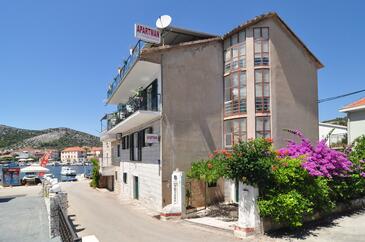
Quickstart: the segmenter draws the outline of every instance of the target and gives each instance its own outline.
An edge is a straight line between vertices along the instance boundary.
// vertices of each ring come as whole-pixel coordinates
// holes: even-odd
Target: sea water
[[[49,172],[47,173],[53,174],[55,178],[56,178],[60,181],[75,181],[77,177],[73,176],[62,176],[61,174],[61,170],[63,166],[56,166],[48,165],[45,167],[49,169]],[[66,167],[70,167],[70,168],[75,170],[77,175],[83,174],[88,175],[90,175],[92,170],[92,165],[69,165]],[[20,179],[26,174],[22,173],[20,175]]]

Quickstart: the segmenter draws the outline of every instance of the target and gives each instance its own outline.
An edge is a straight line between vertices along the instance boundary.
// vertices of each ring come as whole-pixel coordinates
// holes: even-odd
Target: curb
[[[222,232],[229,235],[233,236],[234,234],[234,230],[232,229],[233,230],[223,228],[210,225],[199,223],[182,219],[181,221],[188,224],[193,225],[204,228],[211,230]]]

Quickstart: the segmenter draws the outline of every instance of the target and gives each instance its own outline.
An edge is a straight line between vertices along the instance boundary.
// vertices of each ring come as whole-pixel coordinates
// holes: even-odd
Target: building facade
[[[348,130],[348,143],[350,144],[354,142],[356,138],[360,136],[365,135],[365,98],[361,99],[347,105],[341,109],[340,108],[340,112],[343,112],[347,114],[347,118],[348,122],[347,126]]]
[[[317,70],[323,66],[318,60],[289,28],[276,13],[269,13],[258,17],[234,29],[223,36],[212,35],[171,27],[164,30],[164,45],[138,43],[124,67],[120,69],[115,81],[109,86],[107,103],[117,105],[117,112],[105,115],[106,129],[101,136],[104,152],[102,173],[114,174],[114,182],[121,196],[133,199],[138,199],[147,206],[158,210],[171,202],[171,173],[176,169],[187,171],[193,161],[205,158],[216,149],[229,149],[241,140],[245,141],[250,138],[265,137],[272,137],[276,148],[284,145],[288,136],[282,129],[299,129],[313,141],[318,139]],[[224,182],[218,182],[215,187],[208,188],[208,192],[219,201],[227,197]],[[202,185],[192,184],[195,193],[204,193]]]
[[[329,147],[334,148],[342,148],[347,145],[347,126],[338,125],[329,123],[324,123],[320,122],[319,125],[319,136],[320,140],[326,139],[326,142]]]
[[[89,148],[86,154],[87,159],[89,160],[93,158],[97,158],[98,159],[102,158],[102,154],[103,148],[101,147],[93,147]]]
[[[86,152],[83,148],[79,147],[69,147],[61,151],[61,162],[66,164],[67,163],[73,164],[74,163],[78,163],[86,161]]]

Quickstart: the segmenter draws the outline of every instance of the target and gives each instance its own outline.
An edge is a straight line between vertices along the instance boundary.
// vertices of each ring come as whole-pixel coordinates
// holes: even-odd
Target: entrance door
[[[134,176],[134,184],[133,182],[134,194],[133,192],[134,197],[133,198],[138,200],[139,198],[139,185],[138,176]]]

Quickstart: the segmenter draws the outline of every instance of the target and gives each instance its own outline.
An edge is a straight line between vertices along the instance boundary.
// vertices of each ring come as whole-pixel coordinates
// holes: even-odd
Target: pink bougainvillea
[[[303,160],[302,167],[308,171],[310,175],[315,176],[321,176],[331,178],[335,176],[346,176],[347,172],[351,171],[352,163],[353,162],[349,161],[344,153],[334,150],[328,147],[325,140],[320,140],[314,147],[311,143],[300,131],[287,131],[299,137],[301,142],[296,142],[292,140],[288,141],[288,145],[284,148],[278,150],[278,157],[284,157],[289,156],[295,158],[301,157]]]

